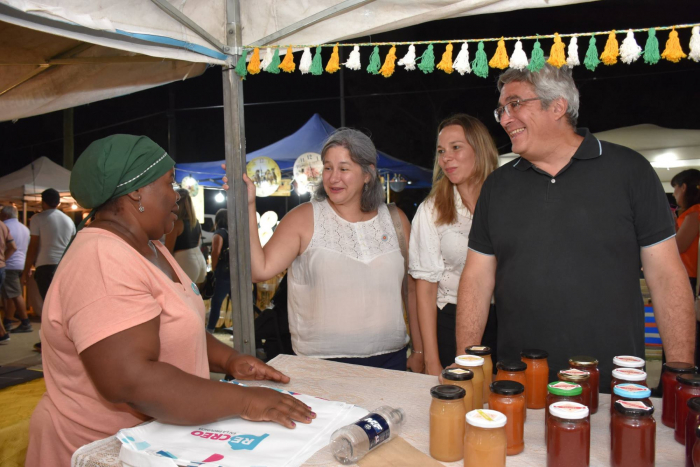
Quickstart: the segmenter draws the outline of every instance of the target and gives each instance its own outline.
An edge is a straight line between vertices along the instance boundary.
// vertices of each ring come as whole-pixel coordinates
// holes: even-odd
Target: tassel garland
[[[475,75],[485,79],[488,75],[488,61],[487,56],[484,50],[484,44],[481,40],[478,45],[478,49],[475,55],[475,59],[472,63],[472,68]]]
[[[642,50],[635,40],[633,31],[629,30],[626,37],[623,41],[620,51],[621,60],[623,63],[630,64],[636,61],[642,54]]]
[[[340,69],[339,62],[339,56],[338,43],[333,47],[333,51],[331,57],[328,62],[325,69],[327,73],[332,74]]]
[[[489,62],[489,66],[493,68],[504,69],[509,66],[509,61],[503,36],[498,43],[496,52],[492,58]]]
[[[235,71],[241,79],[245,80],[247,73],[246,62],[248,51],[247,49],[244,49],[239,59],[236,64]]]
[[[559,68],[566,64],[565,45],[562,41],[558,33],[555,33],[554,42],[550,52],[550,56],[546,63],[550,63],[549,64]]]
[[[654,28],[650,28],[648,32],[648,36],[645,47],[644,54],[644,59],[645,63],[650,64],[656,64],[660,60],[660,56],[658,48],[658,40],[656,37],[656,32]]]
[[[260,71],[260,55],[259,48],[256,47],[253,51],[253,53],[248,64],[247,71],[251,74],[258,74]]]
[[[278,66],[278,70],[281,70],[288,73],[292,73],[296,67],[294,60],[293,52],[292,47],[288,47],[285,57],[282,61]],[[272,64],[276,63],[274,59]],[[279,61],[279,54],[277,57]]]
[[[587,69],[593,72],[597,66],[598,66],[600,62],[597,51],[596,45],[596,41],[595,36],[591,36],[589,43],[589,47],[586,53],[585,59],[584,60],[584,64]]]
[[[690,42],[690,50],[688,58],[696,62],[700,62],[700,26],[696,26],[692,28],[692,34]]]
[[[302,56],[299,63],[299,70],[301,74],[305,74],[309,73],[312,63],[312,55],[309,47],[305,47],[303,51]]]
[[[436,67],[441,70],[450,75],[453,71],[452,62],[452,57],[453,45],[450,43],[448,43],[445,52],[443,53],[441,61],[438,63]]]
[[[613,30],[609,35],[608,39],[605,46],[604,50],[600,57],[601,61],[606,65],[613,65],[617,62],[617,58],[619,55],[619,47],[618,42],[616,38],[616,32]]]
[[[411,44],[407,53],[404,57],[397,62],[399,66],[404,66],[405,70],[409,71],[411,70],[415,70],[415,59],[416,61],[415,45]]]
[[[471,67],[469,61],[469,57],[468,44],[466,41],[462,43],[460,51],[457,56],[452,66],[454,70],[460,73],[460,75],[464,75],[466,73],[471,73]]]
[[[532,72],[537,72],[541,70],[545,65],[544,53],[541,47],[539,40],[538,39],[534,45],[533,50],[531,56],[530,62],[527,68]]]
[[[420,63],[417,65],[419,69],[425,73],[432,73],[435,67],[434,60],[433,44],[429,44],[425,52],[419,57]]]
[[[260,66],[261,70],[266,70],[266,69],[272,61],[273,57],[273,53],[271,48],[266,48],[265,53],[265,55],[262,61]]]
[[[379,54],[379,50],[378,46],[375,46],[372,53],[370,57],[370,62],[366,70],[369,74],[379,74],[379,70],[381,65],[381,60]]]
[[[514,51],[510,59],[510,67],[516,69],[521,70],[525,69],[528,65],[528,60],[526,55],[522,47],[522,43],[519,39],[514,46]]]
[[[580,65],[577,40],[577,36],[573,36],[570,41],[568,51],[567,61],[566,63],[568,67],[572,68],[576,66]]]
[[[662,58],[675,63],[679,62],[682,58],[686,58],[686,55],[683,51],[679,40],[677,32],[674,27],[670,33],[669,38],[666,43],[666,47],[664,51],[661,55],[661,59]]]
[[[379,73],[386,78],[392,76],[395,70],[396,52],[396,47],[392,46],[390,50],[385,59],[384,63],[379,71]]]
[[[359,70],[361,67],[360,54],[360,50],[359,46],[354,46],[352,51],[348,59],[344,64],[345,67],[352,70]]]
[[[310,70],[311,75],[320,76],[323,72],[322,59],[321,52],[322,48],[319,46],[317,46],[312,63]]]

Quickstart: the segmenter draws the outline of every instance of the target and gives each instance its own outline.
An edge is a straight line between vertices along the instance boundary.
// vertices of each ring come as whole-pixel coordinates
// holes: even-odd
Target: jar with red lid
[[[558,374],[558,380],[579,384],[582,388],[582,396],[583,404],[589,407],[591,403],[591,389],[589,381],[590,380],[590,376],[589,372],[575,369],[568,369],[564,370],[560,370]]]
[[[626,383],[624,384],[619,384],[615,386],[611,395],[611,416],[613,415],[615,408],[615,402],[619,400],[634,401],[640,401],[652,407],[653,405],[650,399],[651,395],[651,391],[648,387],[630,383]]]
[[[633,401],[617,400],[614,405],[614,409],[611,421],[611,454],[610,461],[611,467],[653,467],[655,463],[656,424],[653,417],[654,407],[641,401]]]
[[[688,442],[686,442],[686,467],[694,467],[693,464],[692,459],[694,443],[696,429],[700,424],[700,397],[693,397],[687,401],[688,413],[686,420],[685,435]]]
[[[545,406],[547,390],[547,385],[549,381],[548,352],[538,349],[524,349],[521,353],[521,360],[528,365],[525,371],[526,381],[525,389],[527,408],[532,409],[543,409]]]
[[[550,416],[547,422],[547,467],[588,467],[590,462],[590,424],[589,409],[585,405],[571,402],[558,402],[549,406]]]
[[[610,388],[610,393],[613,394],[614,385],[628,383],[639,384],[647,387],[647,373],[639,369],[627,368],[619,368],[613,370]]]
[[[617,356],[613,358],[613,369],[622,368],[632,368],[644,370],[646,363],[644,359],[638,357],[625,355],[623,356]]]
[[[581,385],[562,381],[556,381],[548,384],[548,393],[546,398],[545,417],[545,445],[547,438],[547,421],[549,417],[549,407],[556,402],[572,402],[581,403],[583,402]]]
[[[686,418],[688,414],[689,408],[687,404],[690,399],[694,397],[700,397],[700,375],[696,374],[682,374],[677,376],[675,421],[674,437],[677,442],[685,445],[686,423]]]
[[[693,364],[681,362],[668,362],[663,365],[661,378],[662,386],[662,422],[666,427],[675,428],[675,390],[677,383],[676,379],[679,374],[695,373],[697,369]]]
[[[569,364],[571,368],[589,372],[590,376],[589,382],[591,391],[591,403],[589,407],[590,411],[590,414],[594,414],[598,412],[599,398],[599,390],[600,372],[598,366],[598,361],[596,358],[588,356],[574,356],[569,359]]]

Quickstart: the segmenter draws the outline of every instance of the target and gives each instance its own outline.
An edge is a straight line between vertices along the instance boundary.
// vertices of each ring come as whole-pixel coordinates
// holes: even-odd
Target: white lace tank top
[[[380,205],[377,216],[367,221],[351,223],[341,218],[325,200],[312,202],[314,217],[314,233],[306,251],[295,259],[288,271],[288,298],[289,320],[293,350],[299,355],[323,358],[366,357],[397,351],[408,343],[402,308],[401,287],[404,274],[404,263],[390,214],[385,204]]]

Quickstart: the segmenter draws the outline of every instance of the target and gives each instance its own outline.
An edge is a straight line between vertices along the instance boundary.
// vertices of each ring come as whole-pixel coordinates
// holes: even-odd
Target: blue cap
[[[640,399],[649,398],[651,395],[651,390],[645,386],[636,384],[627,383],[625,384],[616,385],[613,390],[615,395],[628,399]]]

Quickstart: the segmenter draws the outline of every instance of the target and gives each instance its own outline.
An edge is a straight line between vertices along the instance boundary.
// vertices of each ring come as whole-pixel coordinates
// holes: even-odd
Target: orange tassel
[[[505,46],[505,42],[502,36],[498,43],[496,52],[492,58],[489,62],[489,66],[492,68],[504,69],[508,67],[510,63]]]
[[[547,62],[551,65],[559,68],[566,64],[565,45],[562,41],[558,33],[555,33],[554,40],[554,44],[553,44],[550,52],[550,56]]]
[[[616,33],[614,29],[609,35],[609,36],[604,49],[599,59],[606,65],[612,65],[617,63],[617,59],[619,55],[619,46],[618,42],[616,38]]]
[[[260,64],[260,55],[259,48],[256,47],[254,50],[247,67],[247,71],[251,74],[257,74],[261,71]]]
[[[452,57],[453,45],[450,43],[448,43],[445,51],[442,56],[441,60],[436,67],[441,70],[449,74],[453,73],[453,62]]]
[[[286,72],[290,73],[294,71],[296,67],[293,56],[293,52],[292,47],[288,47],[285,57],[278,67],[280,69]]]
[[[325,69],[327,73],[334,73],[340,69],[339,60],[338,43],[333,47],[333,51]]]
[[[384,63],[378,72],[386,78],[392,76],[395,70],[396,54],[396,47],[392,46],[385,59]]]
[[[682,58],[686,58],[687,55],[683,52],[681,45],[679,41],[678,34],[674,28],[670,33],[669,38],[666,43],[666,47],[661,56],[662,58],[675,63],[679,62]]]

